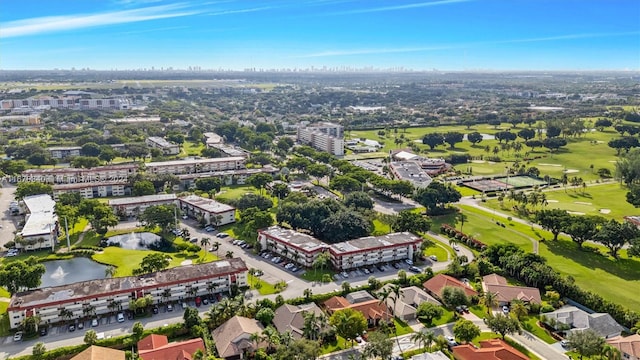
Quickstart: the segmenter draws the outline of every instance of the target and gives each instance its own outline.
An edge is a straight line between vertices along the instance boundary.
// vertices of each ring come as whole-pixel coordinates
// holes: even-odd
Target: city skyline
[[[190,67],[231,70],[258,69],[361,68],[465,71],[470,70],[640,70],[640,2],[627,0],[606,1],[602,0],[576,1],[526,0],[509,2],[490,0],[378,1],[311,0],[307,1],[231,1],[183,2],[156,0],[126,0],[78,2],[55,1],[28,1],[0,3],[0,70],[89,68],[99,70],[156,68],[186,69]]]

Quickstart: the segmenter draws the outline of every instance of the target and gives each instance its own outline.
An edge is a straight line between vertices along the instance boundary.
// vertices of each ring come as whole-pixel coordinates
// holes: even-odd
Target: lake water
[[[41,280],[41,288],[64,285],[89,280],[105,278],[105,270],[107,266],[103,265],[84,257],[72,258],[74,259],[50,261],[42,263],[46,267],[46,271]]]
[[[132,232],[132,233],[114,236],[108,238],[107,243],[117,243],[120,247],[124,249],[137,250],[148,250],[152,245],[157,244],[161,241],[161,237],[155,234],[148,232],[142,232],[138,233]]]

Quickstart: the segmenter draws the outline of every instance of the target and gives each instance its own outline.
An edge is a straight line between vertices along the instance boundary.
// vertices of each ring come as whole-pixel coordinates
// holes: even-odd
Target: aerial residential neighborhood
[[[640,360],[640,2],[631,0],[547,1],[443,0],[316,1],[230,1],[116,0],[83,2],[23,0],[0,3],[0,358],[24,360],[238,360]]]

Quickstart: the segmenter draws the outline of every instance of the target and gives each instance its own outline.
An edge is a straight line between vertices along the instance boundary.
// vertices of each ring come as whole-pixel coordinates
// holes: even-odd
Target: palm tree
[[[448,346],[448,342],[446,338],[442,335],[438,335],[435,339],[434,341],[435,349],[438,350],[446,349]]]
[[[314,340],[314,341],[318,339],[319,332],[318,319],[315,312],[310,311],[308,312],[304,312],[304,320],[303,333],[304,337],[310,340]]]
[[[218,251],[221,244],[220,242],[216,241],[215,241],[212,246],[215,252],[216,252],[216,256],[218,256]]]
[[[248,271],[250,283],[249,284],[251,288],[252,286],[252,280],[255,276],[257,272],[257,269],[253,268],[250,268]]]
[[[234,252],[232,251],[227,251],[225,256],[228,260],[229,259],[233,258],[234,254]]]
[[[254,333],[253,333],[249,336],[249,340],[255,344],[255,348],[257,349],[258,348],[258,344],[263,340],[261,334],[257,332]]]
[[[495,293],[490,292],[486,292],[483,296],[481,300],[483,305],[487,307],[487,314],[491,316],[491,309],[496,306],[498,305],[498,303],[497,294]]]
[[[303,294],[306,300],[310,300],[309,299],[312,295],[313,293],[311,289],[308,288],[303,291]]]
[[[161,295],[161,297],[163,300],[163,302],[167,302],[167,300],[171,297],[171,293],[170,289],[164,289]]]
[[[424,337],[425,335],[426,334],[421,331],[417,331],[411,335],[410,340],[417,344],[419,348],[423,349],[424,350],[422,346],[421,346],[424,342]]]
[[[273,349],[274,345],[276,345],[280,343],[280,335],[276,329],[272,326],[267,326],[263,331],[262,333],[267,344],[268,349],[274,350]]]
[[[213,293],[218,286],[219,285],[213,282],[211,282],[207,284],[207,291],[211,294],[209,295],[213,295]]]
[[[116,270],[117,269],[113,266],[107,266],[105,269],[105,276],[106,278],[110,278],[114,277]]]
[[[201,246],[205,248],[209,245],[210,245],[211,239],[207,237],[205,237],[200,240]]]
[[[86,304],[83,308],[83,313],[85,317],[87,317],[92,316],[95,312],[95,306],[88,304]]]
[[[618,349],[613,346],[609,344],[605,344],[602,348],[600,355],[604,358],[608,360],[621,360],[622,358],[621,353]]]
[[[293,341],[293,337],[290,331],[289,332],[288,330],[281,334],[280,335],[280,344],[284,345],[285,346],[289,346],[292,341]]]
[[[424,341],[426,348],[427,346],[427,351],[431,352],[431,348],[432,344],[436,341],[436,336],[434,332],[430,330],[428,330],[424,332],[423,343]]]
[[[190,237],[190,232],[187,228],[183,228],[182,231],[182,238],[188,241],[188,240]]]

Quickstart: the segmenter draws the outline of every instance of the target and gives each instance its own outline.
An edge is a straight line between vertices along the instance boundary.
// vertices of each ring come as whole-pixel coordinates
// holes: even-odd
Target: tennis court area
[[[529,188],[538,185],[547,184],[544,181],[527,176],[520,175],[522,176],[514,176],[489,179],[479,179],[464,181],[461,183],[465,186],[481,192],[494,192],[514,188]]]
[[[509,178],[503,177],[505,178],[497,178],[493,179],[498,181],[507,183],[512,186],[516,188],[532,187],[538,185],[543,185],[547,183],[545,181],[534,178],[527,176],[510,176]]]

